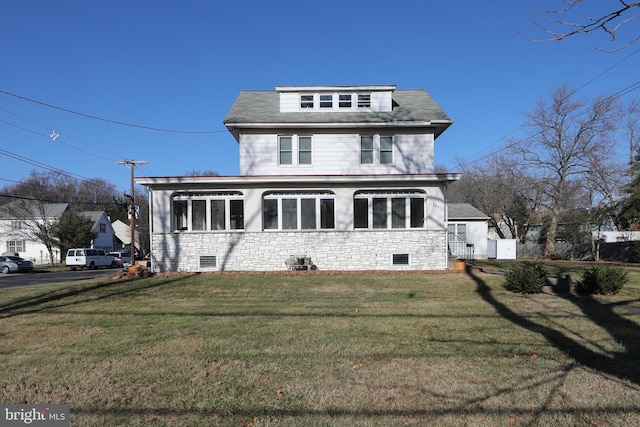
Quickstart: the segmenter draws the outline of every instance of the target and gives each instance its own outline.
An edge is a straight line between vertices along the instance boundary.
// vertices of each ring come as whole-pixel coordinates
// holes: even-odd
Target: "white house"
[[[104,211],[85,211],[80,214],[86,217],[93,221],[94,224],[92,230],[96,237],[94,239],[92,243],[92,247],[98,249],[103,249],[108,252],[114,249],[114,236],[115,232],[110,220]]]
[[[488,221],[490,217],[473,206],[469,204],[460,203],[456,204],[452,203],[448,205],[448,238],[449,254],[454,257],[468,259],[487,259]]]
[[[69,203],[18,203],[14,202],[0,207],[0,247],[3,253],[19,254],[22,258],[29,259],[39,264],[47,264],[51,262],[48,250],[43,243],[27,238],[34,234],[30,230],[37,226],[44,225],[49,226],[59,219],[61,215],[69,209]],[[97,235],[93,243],[94,247],[110,251],[113,246],[113,229],[104,211],[88,211],[80,214],[92,220],[94,224],[92,230]],[[57,263],[60,259],[60,249],[54,246],[53,253],[53,261]]]
[[[434,142],[453,122],[424,90],[399,90],[393,85],[377,86],[321,86],[277,87],[272,91],[241,91],[223,122],[240,146],[240,176],[206,176],[140,177],[135,180],[149,189],[152,265],[155,271],[275,271],[292,268],[291,260],[323,270],[439,270],[447,268],[447,185],[459,179],[459,174],[434,174]]]
[[[131,229],[130,225],[120,220],[115,220],[112,224],[114,231],[114,239],[116,243],[114,243],[114,250],[121,249],[130,248],[131,244]],[[138,248],[140,247],[141,237],[139,230],[135,230],[135,234],[134,236],[135,242],[135,247]]]
[[[29,230],[38,225],[53,224],[70,206],[66,203],[57,203],[35,204],[27,201],[19,200],[5,205],[0,208],[0,247],[3,253],[17,254],[21,257],[39,263],[50,263],[51,261],[49,253],[45,245],[40,242],[31,240],[26,237],[31,234]],[[54,261],[60,260],[58,248],[53,251]]]

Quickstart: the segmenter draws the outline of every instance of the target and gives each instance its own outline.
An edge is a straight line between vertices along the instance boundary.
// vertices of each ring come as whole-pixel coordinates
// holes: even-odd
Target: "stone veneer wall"
[[[309,256],[319,270],[443,270],[447,268],[445,231],[429,230],[384,230],[386,231],[300,232],[184,233],[154,234],[152,245],[153,271],[212,271],[199,268],[199,256],[204,255],[216,255],[218,268],[213,271],[286,271],[285,261],[289,256],[303,254]],[[392,264],[393,253],[409,253],[409,266]]]

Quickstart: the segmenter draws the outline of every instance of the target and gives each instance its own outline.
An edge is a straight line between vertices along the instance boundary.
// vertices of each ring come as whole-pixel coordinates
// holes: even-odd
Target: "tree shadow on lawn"
[[[608,332],[625,350],[603,354],[595,351],[557,330],[545,326],[530,320],[518,314],[496,299],[493,295],[490,287],[478,276],[471,270],[468,275],[476,282],[478,293],[483,300],[495,308],[500,315],[517,325],[533,332],[541,334],[553,345],[575,360],[579,364],[600,372],[640,385],[640,365],[637,358],[640,353],[640,329],[636,323],[622,316],[614,311],[616,305],[603,303],[591,296],[576,296],[569,293],[556,293],[555,295],[572,303],[582,311],[587,318]]]
[[[96,301],[135,293],[141,291],[155,288],[187,279],[191,277],[190,275],[171,278],[167,277],[165,280],[146,284],[138,279],[115,281],[112,280],[98,283],[92,286],[84,287],[77,289],[70,289],[59,293],[57,289],[27,298],[22,298],[0,305],[0,319],[12,317],[19,315],[30,314],[61,307],[71,306],[84,303],[91,301]],[[123,285],[129,285],[127,288]],[[50,304],[57,302],[59,304]]]

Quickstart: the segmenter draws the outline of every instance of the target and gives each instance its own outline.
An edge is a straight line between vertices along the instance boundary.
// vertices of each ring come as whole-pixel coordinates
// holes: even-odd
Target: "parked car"
[[[65,264],[73,270],[80,268],[85,268],[94,269],[99,267],[116,268],[118,264],[115,259],[115,257],[100,249],[86,248],[74,248],[68,250],[66,257]]]
[[[121,267],[125,265],[130,265],[131,263],[131,256],[130,252],[126,251],[113,251],[108,253],[108,255],[114,256],[115,260],[119,267]]]
[[[0,256],[0,273],[7,274],[11,272],[28,272],[33,270],[33,263],[20,257],[14,256]]]

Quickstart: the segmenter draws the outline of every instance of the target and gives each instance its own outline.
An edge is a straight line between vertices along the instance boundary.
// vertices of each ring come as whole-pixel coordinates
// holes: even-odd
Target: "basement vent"
[[[395,265],[409,265],[409,254],[407,253],[400,253],[396,254],[392,254],[392,264]]]
[[[217,256],[215,255],[201,255],[199,258],[199,268],[202,269],[217,269]]]

